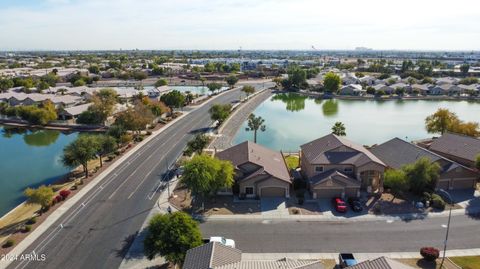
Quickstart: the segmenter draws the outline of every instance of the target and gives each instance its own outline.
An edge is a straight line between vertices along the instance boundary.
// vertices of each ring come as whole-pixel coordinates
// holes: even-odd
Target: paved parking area
[[[264,197],[260,199],[261,203],[261,209],[262,215],[273,215],[275,216],[290,215],[286,206],[286,202],[285,198],[269,197]]]

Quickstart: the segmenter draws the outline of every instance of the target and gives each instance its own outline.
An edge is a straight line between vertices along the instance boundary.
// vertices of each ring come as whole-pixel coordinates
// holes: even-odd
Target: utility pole
[[[446,191],[442,189],[441,189],[438,191],[446,195],[450,201],[449,202],[450,206],[449,210],[449,214],[448,218],[446,235],[444,243],[444,247],[442,261],[441,259],[440,269],[444,268],[443,267],[444,262],[446,254],[448,237],[449,235],[450,224],[451,220],[451,216],[452,208],[454,204],[453,200],[450,194]]]

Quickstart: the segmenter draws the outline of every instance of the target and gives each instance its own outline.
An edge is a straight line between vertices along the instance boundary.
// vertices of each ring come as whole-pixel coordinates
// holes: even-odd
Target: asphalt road
[[[445,238],[447,217],[437,217],[407,222],[398,220],[393,222],[379,221],[335,222],[268,221],[245,220],[241,221],[208,221],[200,225],[205,237],[219,235],[234,239],[237,247],[246,253],[325,253],[346,252],[369,253],[398,252],[415,252],[424,246],[432,246],[443,249],[443,243]],[[455,249],[480,248],[480,220],[470,218],[464,215],[458,215],[452,217],[448,248]]]
[[[236,89],[227,92],[194,111],[171,126],[128,158],[114,171],[105,177],[99,185],[93,189],[68,211],[23,253],[30,253],[34,251],[38,254],[46,254],[46,261],[18,262],[11,263],[10,268],[118,268],[128,248],[127,240],[132,238],[139,229],[161,193],[161,181],[167,169],[182,152],[187,143],[193,136],[195,132],[202,131],[212,124],[208,111],[212,103],[229,103],[239,99],[240,91]],[[260,83],[257,87],[263,87]]]

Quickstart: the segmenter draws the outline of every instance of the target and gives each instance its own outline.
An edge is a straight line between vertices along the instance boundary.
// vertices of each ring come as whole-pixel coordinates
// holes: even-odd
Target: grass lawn
[[[299,165],[299,157],[295,155],[288,155],[290,156],[285,156],[285,160],[289,169],[296,169]]]
[[[467,256],[463,257],[451,257],[450,259],[459,266],[463,268],[464,269],[480,269],[480,256]]]

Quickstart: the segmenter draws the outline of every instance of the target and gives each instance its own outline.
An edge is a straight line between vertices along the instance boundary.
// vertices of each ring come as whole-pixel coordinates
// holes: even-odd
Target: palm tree
[[[263,132],[266,130],[266,126],[264,124],[265,120],[261,117],[260,116],[256,117],[253,113],[249,115],[248,120],[248,128],[246,128],[246,131],[253,131],[254,133],[254,143],[258,142],[257,141],[257,131],[259,130]]]
[[[338,136],[346,136],[346,130],[345,125],[341,122],[336,122],[332,128],[332,133]]]

